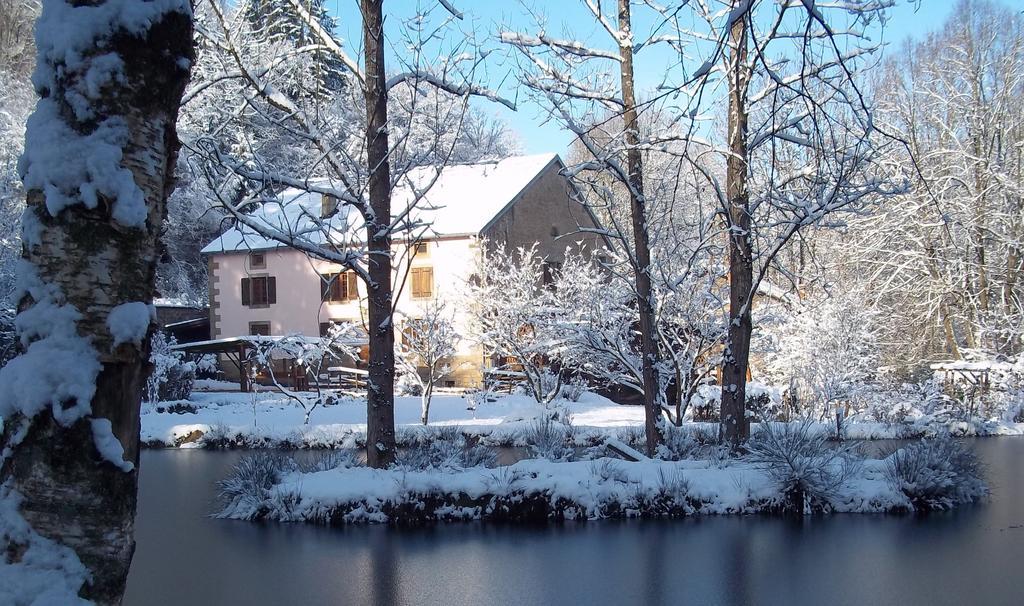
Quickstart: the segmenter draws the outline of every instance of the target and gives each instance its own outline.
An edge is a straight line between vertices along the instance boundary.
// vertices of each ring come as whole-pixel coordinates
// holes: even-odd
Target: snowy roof
[[[426,237],[461,235],[478,235],[513,202],[542,171],[558,158],[556,153],[511,157],[495,162],[445,167],[430,186],[436,172],[430,168],[416,169],[407,175],[411,185],[397,186],[392,196],[392,205],[395,212],[406,209],[415,199],[415,191],[430,188],[411,214],[416,221],[431,224]],[[314,241],[322,241],[326,236],[314,227],[321,210],[321,195],[297,189],[287,189],[280,193],[277,201],[265,203],[249,216],[274,229],[289,234],[300,234]],[[252,228],[240,225],[230,229],[203,248],[203,253],[269,249],[283,247],[278,241],[258,235]],[[362,226],[362,222],[355,212],[343,207],[329,221],[331,238],[340,242]]]

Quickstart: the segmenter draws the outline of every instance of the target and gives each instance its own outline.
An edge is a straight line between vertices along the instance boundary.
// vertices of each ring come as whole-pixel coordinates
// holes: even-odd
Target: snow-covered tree
[[[878,314],[859,294],[848,292],[835,292],[832,296],[819,300],[808,300],[792,313],[769,326],[759,338],[758,349],[763,350],[766,376],[775,384],[791,386],[790,401],[798,403],[801,409],[794,412],[806,416],[813,416],[821,420],[844,413],[846,408],[877,374],[879,363],[879,344],[876,331],[880,324]]]
[[[635,299],[627,281],[617,278],[609,270],[589,254],[567,254],[552,295],[560,317],[558,358],[565,366],[586,374],[604,384],[624,387],[640,394],[644,393]],[[719,362],[719,354],[724,334],[720,289],[711,280],[695,281],[691,283],[676,283],[673,290],[665,289],[657,281],[655,319],[656,339],[660,363],[656,366],[659,412],[669,423],[681,424],[697,389],[710,381]]]
[[[21,253],[21,241],[18,227],[24,207],[24,193],[16,167],[23,150],[25,124],[32,109],[35,97],[30,78],[35,58],[35,47],[32,37],[32,26],[41,9],[38,0],[11,0],[0,5],[0,302],[0,306],[6,306],[15,288],[15,262]]]
[[[400,371],[418,385],[421,402],[421,423],[427,426],[432,396],[437,383],[455,371],[451,364],[461,338],[455,328],[453,315],[448,304],[440,299],[433,299],[428,303],[422,305],[418,314],[414,317],[405,319],[400,326],[402,336],[396,344],[396,359]]]
[[[527,392],[539,403],[549,403],[560,395],[561,373],[555,363],[562,344],[560,311],[547,290],[543,288],[544,260],[534,247],[509,251],[498,244],[480,256],[473,277],[467,287],[467,304],[472,315],[474,336],[494,362],[493,370],[521,378]]]
[[[966,357],[968,349],[994,356],[1020,353],[1024,328],[1024,171],[1024,19],[1018,11],[986,1],[961,1],[938,32],[905,45],[879,68],[876,121],[896,134],[907,144],[890,148],[883,159],[893,173],[909,180],[913,188],[900,204],[888,205],[852,223],[849,236],[835,243],[834,267],[867,293],[889,318],[883,327],[888,361],[895,365],[912,365],[922,358]]]
[[[44,0],[35,32],[38,57],[32,81],[40,98],[26,126],[25,152],[18,167],[28,202],[21,224],[23,259],[18,263],[19,313],[15,322],[23,351],[0,370],[0,417],[3,421],[0,461],[0,533],[3,547],[0,566],[16,568],[20,575],[5,574],[5,594],[19,603],[79,603],[78,595],[101,604],[120,604],[134,548],[134,519],[138,476],[140,405],[146,378],[159,238],[178,148],[175,126],[181,98],[192,62],[192,10],[187,0],[97,0],[90,2]]]

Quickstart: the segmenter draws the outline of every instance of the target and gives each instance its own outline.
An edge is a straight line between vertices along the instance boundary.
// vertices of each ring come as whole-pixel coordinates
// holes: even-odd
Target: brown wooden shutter
[[[320,275],[321,283],[321,301],[330,301],[330,296],[331,276],[327,274]]]
[[[348,297],[350,299],[359,299],[358,290],[358,278],[355,272],[350,271],[345,273],[345,277],[347,281]]]
[[[241,302],[243,306],[250,306],[250,278],[242,278],[240,287],[241,291]]]
[[[268,304],[276,304],[276,277],[271,276],[267,278],[267,291],[268,289],[267,300]]]
[[[423,268],[421,272],[421,296],[426,297],[431,297],[433,294],[433,273],[432,268]]]

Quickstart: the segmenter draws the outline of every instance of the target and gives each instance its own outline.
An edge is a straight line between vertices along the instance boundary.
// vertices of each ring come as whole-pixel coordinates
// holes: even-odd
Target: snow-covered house
[[[567,247],[581,243],[592,247],[598,238],[577,230],[597,226],[592,213],[571,197],[571,185],[560,171],[565,167],[556,153],[506,158],[496,162],[445,167],[417,207],[417,219],[431,225],[409,254],[396,254],[396,288],[402,288],[396,297],[396,330],[401,330],[403,319],[418,319],[425,305],[436,298],[456,302],[471,277],[483,246],[505,245],[509,249],[534,245],[553,268],[562,261]],[[366,323],[365,288],[352,272],[343,272],[340,266],[315,259],[246,228],[232,229],[208,244],[202,251],[208,260],[211,337],[216,340],[248,335],[322,334],[332,322]],[[268,204],[256,212],[262,221],[291,230],[302,223],[296,212],[319,216],[340,210],[330,199],[297,190],[285,190],[278,197],[284,204]],[[456,386],[473,386],[479,382],[481,368],[487,363],[484,352],[468,338],[460,343],[454,366],[457,370],[445,383]],[[464,306],[455,305],[455,328],[460,334],[469,335],[469,318]],[[392,205],[398,211],[413,196],[396,188]],[[406,253],[406,243],[397,243],[396,253]]]

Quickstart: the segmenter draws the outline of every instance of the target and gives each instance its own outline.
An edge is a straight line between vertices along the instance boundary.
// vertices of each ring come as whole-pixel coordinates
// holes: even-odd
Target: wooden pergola
[[[991,371],[1011,371],[1014,366],[1005,362],[972,362],[959,360],[929,364],[930,369],[942,374],[942,380],[947,389],[956,384],[965,384],[978,389],[985,394],[991,387]]]
[[[285,338],[281,336],[248,335],[172,345],[172,350],[190,354],[203,355],[210,354],[222,356],[237,368],[239,375],[239,382],[240,390],[244,392],[250,391],[248,353],[251,348],[258,345],[268,343],[274,343]],[[360,340],[351,343],[357,345],[364,345],[364,341]],[[288,374],[293,380],[297,380],[293,371]],[[300,380],[304,382],[306,378],[304,372]],[[304,337],[308,339],[319,339],[319,337]],[[346,370],[358,373],[354,368]]]

